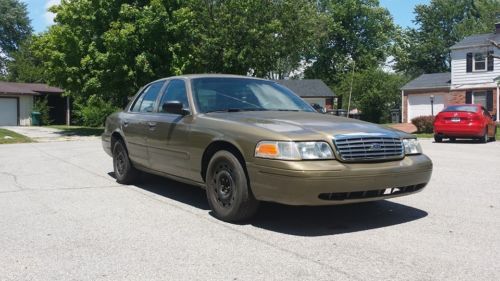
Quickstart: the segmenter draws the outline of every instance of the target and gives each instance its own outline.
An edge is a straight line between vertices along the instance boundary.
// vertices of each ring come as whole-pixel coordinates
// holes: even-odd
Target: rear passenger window
[[[164,81],[159,81],[161,82],[156,82],[152,84],[147,87],[146,88],[137,99],[131,110],[133,112],[152,112],[154,108],[155,104],[155,102],[162,87],[164,83]]]

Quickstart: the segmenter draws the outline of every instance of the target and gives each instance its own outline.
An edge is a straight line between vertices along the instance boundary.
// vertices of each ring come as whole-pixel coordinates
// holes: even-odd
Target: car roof
[[[189,74],[176,76],[172,76],[159,79],[152,82],[150,83],[152,83],[169,79],[173,79],[177,78],[180,79],[189,79],[208,78],[231,78],[250,79],[257,80],[270,81],[276,83],[275,81],[266,79],[248,76],[237,75],[229,74],[211,74],[207,73],[209,74]]]

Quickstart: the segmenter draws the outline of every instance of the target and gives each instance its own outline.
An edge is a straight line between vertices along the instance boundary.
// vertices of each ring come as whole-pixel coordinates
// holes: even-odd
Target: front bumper
[[[103,150],[110,156],[112,156],[111,141],[110,137],[104,133],[101,137]]]
[[[258,159],[252,163],[247,163],[247,168],[253,193],[258,200],[269,201],[292,205],[332,205],[379,200],[389,198],[411,194],[421,191],[429,181],[432,173],[432,161],[425,155],[406,156],[403,160],[375,163],[359,163],[353,164],[342,163],[334,160],[326,161],[282,161]]]

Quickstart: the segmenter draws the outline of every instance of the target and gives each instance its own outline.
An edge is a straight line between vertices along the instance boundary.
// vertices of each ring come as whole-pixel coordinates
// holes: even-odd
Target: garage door
[[[416,95],[408,95],[408,114],[409,118],[408,121],[411,122],[411,119],[415,118],[415,117],[431,115],[432,114],[431,109],[430,94],[420,94]],[[444,95],[435,95],[434,100],[434,115],[435,115],[444,109]]]
[[[17,121],[17,99],[15,98],[0,98],[0,126],[15,126],[18,124]]]

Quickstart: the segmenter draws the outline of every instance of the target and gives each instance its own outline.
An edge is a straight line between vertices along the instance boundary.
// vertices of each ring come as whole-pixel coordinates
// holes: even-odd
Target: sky
[[[431,0],[380,0],[380,4],[388,9],[392,15],[396,24],[398,24],[403,27],[414,27],[412,20],[414,17],[413,11],[416,4],[428,4]],[[53,22],[54,15],[46,10],[47,8],[53,5],[60,3],[60,0],[21,0],[28,5],[28,12],[35,32],[44,32]]]

